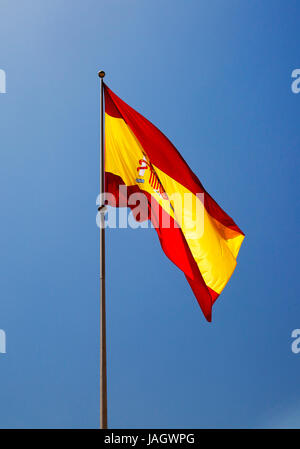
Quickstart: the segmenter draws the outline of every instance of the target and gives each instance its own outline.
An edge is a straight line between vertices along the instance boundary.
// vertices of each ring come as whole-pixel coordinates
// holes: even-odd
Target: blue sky
[[[95,223],[97,195],[99,191],[99,90],[97,70],[106,70],[106,82],[117,94],[158,126],[174,143],[209,192],[246,233],[234,275],[214,307],[213,322],[207,324],[182,273],[164,256],[154,230],[108,230],[107,235],[107,293],[109,426],[115,428],[300,427],[300,355],[291,353],[291,331],[300,327],[298,283],[299,163],[299,121],[300,95],[291,93],[291,71],[299,67],[299,1],[209,1],[55,0],[0,1],[0,68],[7,72],[7,94],[0,94],[0,193],[1,197],[0,326],[7,334],[7,354],[0,354],[0,428],[87,428],[99,426],[99,231]]]

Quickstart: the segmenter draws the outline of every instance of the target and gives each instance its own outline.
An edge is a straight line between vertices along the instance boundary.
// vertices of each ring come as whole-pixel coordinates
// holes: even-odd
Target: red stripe
[[[173,218],[168,216],[170,220],[170,227],[166,228],[159,225],[166,219],[167,214],[155,199],[147,192],[143,191],[148,200],[147,205],[148,209],[142,211],[141,216],[135,217],[138,221],[143,221],[149,219],[152,223],[156,230],[163,250],[168,258],[179,268],[183,271],[207,320],[211,322],[212,305],[218,296],[218,294],[205,285],[204,280],[188,246],[181,229],[177,227]],[[127,188],[128,195],[120,198],[119,185],[125,185],[121,177],[108,172],[105,173],[106,188],[106,192],[112,193],[117,201],[116,206],[127,206],[134,210],[135,206],[132,205],[128,206],[128,196],[132,193],[141,191],[138,186],[131,186]]]
[[[205,190],[197,177],[192,171],[175,147],[163,133],[144,117],[128,105],[115,94],[104,83],[105,91],[105,110],[110,116],[123,118],[139,141],[151,162],[154,165],[179,183],[183,185],[194,194],[200,193],[204,193],[204,205],[209,214],[220,222],[225,226],[243,234],[243,233],[238,227],[232,219],[213,199]]]

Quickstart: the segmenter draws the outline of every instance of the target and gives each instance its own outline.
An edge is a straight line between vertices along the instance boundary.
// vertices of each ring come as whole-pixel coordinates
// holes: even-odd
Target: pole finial
[[[98,76],[101,78],[104,78],[105,76],[105,72],[101,70],[101,71],[98,72]]]

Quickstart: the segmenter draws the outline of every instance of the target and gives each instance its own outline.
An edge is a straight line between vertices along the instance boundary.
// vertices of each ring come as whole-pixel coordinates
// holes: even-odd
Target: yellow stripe
[[[141,145],[123,119],[112,117],[106,114],[105,118],[106,140],[106,153],[105,157],[106,171],[113,173],[121,177],[127,186],[138,185],[141,189],[150,193],[158,202],[180,225],[190,249],[206,284],[217,293],[221,293],[229,279],[236,265],[236,258],[244,236],[226,227],[209,215],[199,198],[198,198],[182,185],[162,171],[157,167],[153,167],[165,191],[170,198],[175,214],[170,207],[169,199],[164,199],[150,184],[150,171],[149,167],[139,172],[137,168],[141,165],[139,161],[148,156],[144,154]],[[191,201],[181,212],[180,203],[187,193],[191,197]],[[177,200],[171,200],[177,193]],[[145,181],[140,183],[136,180],[141,179]],[[199,227],[199,219],[203,225]],[[155,181],[152,185],[157,186]]]
[[[151,194],[154,198],[167,213],[174,218],[174,215],[168,200],[161,197],[151,186],[149,182],[151,174],[149,168],[145,169],[144,176],[140,176],[138,171],[139,163],[144,157],[143,149],[133,133],[123,119],[112,117],[106,113],[105,116],[105,145],[106,149],[105,156],[105,170],[121,177],[124,182],[127,186],[137,185],[142,190]],[[144,179],[143,183],[136,182],[137,179]]]
[[[206,284],[217,293],[221,293],[228,281],[236,265],[236,257],[244,236],[238,233],[236,237],[229,239],[224,239],[221,230],[224,236],[224,226],[209,215],[205,208],[199,205],[200,200],[182,185],[157,168],[156,169],[160,179],[165,189],[170,197],[175,193],[180,193],[183,198],[186,193],[194,196],[194,205],[193,210],[184,210],[183,213],[176,214],[176,204],[175,207],[175,217],[181,226],[183,232],[195,260]],[[195,207],[196,202],[200,210],[202,210],[203,216],[196,217],[203,220],[203,225],[198,229],[193,224],[196,216]]]

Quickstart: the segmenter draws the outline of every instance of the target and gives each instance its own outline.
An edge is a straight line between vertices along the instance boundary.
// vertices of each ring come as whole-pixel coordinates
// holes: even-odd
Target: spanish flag
[[[136,205],[130,198],[135,193],[142,193],[146,204],[143,211],[140,207],[135,219],[140,220],[149,219],[156,230],[163,250],[168,258],[183,271],[207,320],[211,322],[212,306],[224,288],[235,269],[237,256],[244,237],[243,233],[231,218],[221,208],[205,190],[199,180],[167,137],[149,121],[123,101],[104,84],[105,104],[105,191],[114,195],[116,199],[115,206],[130,206],[133,210]],[[120,186],[126,186],[126,195]]]

